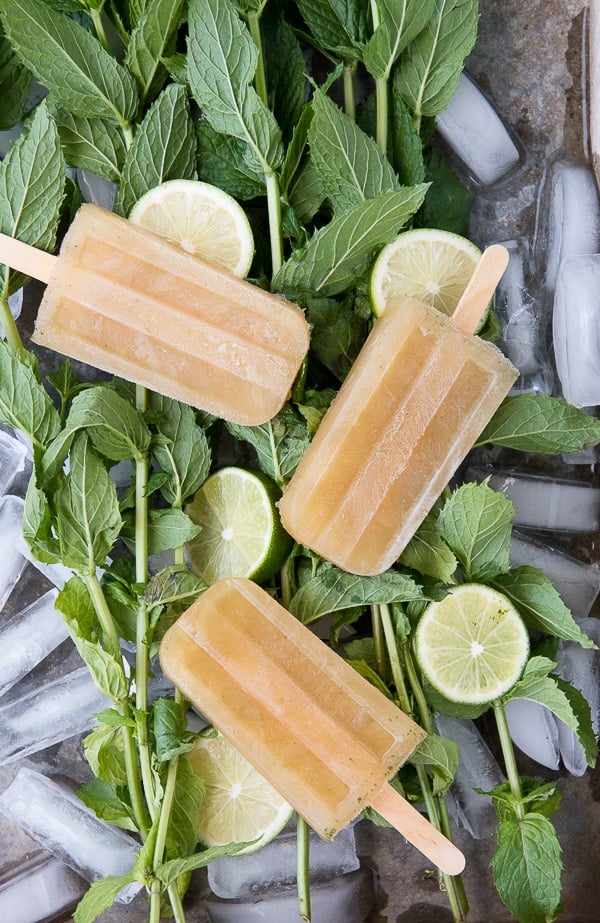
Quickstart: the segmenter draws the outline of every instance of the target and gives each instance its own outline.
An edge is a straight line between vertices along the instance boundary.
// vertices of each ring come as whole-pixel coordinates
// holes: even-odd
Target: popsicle
[[[48,283],[38,313],[33,339],[36,343],[234,422],[255,426],[273,417],[285,402],[309,345],[309,327],[299,307],[185,251],[183,248],[97,206],[83,204],[65,235],[58,258],[8,237],[0,237],[0,262]]]
[[[519,375],[497,348],[472,334],[508,261],[506,248],[496,245],[486,250],[452,318],[410,297],[392,298],[375,324],[354,365],[330,407],[278,504],[284,528],[298,541],[345,570],[365,576],[383,572],[394,563]]]
[[[322,838],[331,839],[370,803],[415,846],[448,874],[458,874],[464,866],[464,855],[387,783],[425,736],[422,729],[259,586],[243,578],[229,578],[213,584],[166,632],[160,648],[161,668],[190,701],[227,738],[281,794]]]

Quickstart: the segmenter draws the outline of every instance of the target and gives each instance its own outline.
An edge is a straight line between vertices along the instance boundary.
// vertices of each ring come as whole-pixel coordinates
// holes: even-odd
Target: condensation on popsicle
[[[249,425],[264,423],[278,412],[286,399],[309,345],[309,327],[299,307],[263,290],[161,238],[151,232],[94,205],[82,205],[64,238],[58,259],[7,237],[0,238],[0,260],[48,283],[39,310],[32,341],[231,421]]]
[[[463,855],[387,783],[424,737],[424,731],[258,585],[237,577],[213,583],[167,632],[160,648],[162,670],[189,699],[283,796],[319,835],[329,840],[371,803],[415,845],[450,874],[456,874],[465,865]]]
[[[283,526],[296,540],[346,570],[361,575],[375,575],[389,568],[397,559],[515,381],[519,373],[493,345],[460,330],[455,318],[450,318],[413,298],[399,297],[390,301],[368,338],[278,504]],[[484,284],[473,305],[486,305],[490,287]],[[495,248],[489,259],[500,259],[499,272],[505,258]],[[463,324],[467,329],[475,319],[477,310]]]

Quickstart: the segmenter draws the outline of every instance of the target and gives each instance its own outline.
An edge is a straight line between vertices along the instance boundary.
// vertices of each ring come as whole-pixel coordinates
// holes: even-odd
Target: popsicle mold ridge
[[[168,630],[161,645],[160,657],[163,670],[198,710],[202,712],[282,795],[322,838],[330,839],[356,817],[385,786],[426,734],[422,729],[259,586],[246,579],[231,578],[212,585]]]
[[[309,326],[300,308],[282,297],[270,293],[197,256],[143,228],[92,204],[81,206],[64,239],[48,281],[37,316],[33,338],[34,342],[234,422],[255,426],[272,418],[283,406],[309,345]]]

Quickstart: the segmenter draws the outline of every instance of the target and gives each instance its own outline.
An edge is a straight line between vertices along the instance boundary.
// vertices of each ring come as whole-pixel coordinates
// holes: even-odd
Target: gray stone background
[[[475,190],[471,237],[480,244],[533,234],[538,189],[545,165],[556,156],[586,157],[582,54],[585,25],[585,3],[581,0],[480,0],[481,19],[478,43],[468,62],[468,70],[495,103],[504,121],[514,130],[524,147],[525,161],[513,176],[489,190]],[[451,920],[446,899],[426,863],[396,832],[360,823],[356,835],[363,862],[372,869],[377,889],[376,904],[369,923],[446,923]],[[596,770],[577,780],[560,773],[564,799],[555,821],[564,850],[563,916],[564,923],[598,923],[600,912],[598,885],[600,878],[600,771]],[[456,840],[468,857],[464,879],[471,907],[469,918],[474,923],[509,923],[509,915],[494,892],[488,868],[494,843],[472,840],[459,830]],[[68,764],[75,779],[86,777],[77,742],[70,741],[23,762],[41,771]],[[31,840],[0,819],[0,873],[37,851]],[[143,898],[125,909],[110,909],[100,919],[102,923],[145,923],[147,917]],[[189,923],[205,923],[207,918],[203,905],[204,877],[198,874],[186,902]],[[519,757],[520,771],[551,780],[557,775]],[[11,766],[0,769],[0,789],[7,785],[18,767]],[[34,586],[24,582],[15,605],[25,599]],[[60,664],[69,649],[59,650],[53,664]],[[593,541],[586,550],[594,560],[597,552]],[[343,923],[347,921],[331,919],[326,923]]]

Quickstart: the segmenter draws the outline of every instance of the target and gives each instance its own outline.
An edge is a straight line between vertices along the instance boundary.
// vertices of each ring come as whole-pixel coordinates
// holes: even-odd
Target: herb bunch
[[[205,790],[183,755],[194,746],[181,695],[150,701],[149,682],[160,639],[176,617],[205,587],[184,563],[183,546],[199,532],[183,509],[226,451],[247,458],[284,488],[367,336],[371,323],[367,279],[376,252],[409,225],[468,233],[470,196],[432,143],[435,116],[449,103],[477,32],[478,0],[237,0],[3,0],[0,12],[0,129],[25,119],[25,129],[0,165],[0,230],[50,252],[82,199],[67,167],[89,171],[116,185],[115,211],[126,217],[142,194],[165,180],[201,178],[232,194],[247,207],[257,242],[253,281],[296,300],[312,325],[311,349],[293,394],[277,417],[258,428],[233,425],[119,380],[78,379],[68,360],[44,377],[35,354],[24,346],[8,306],[8,297],[28,280],[8,267],[0,267],[0,306],[5,338],[0,344],[0,421],[27,434],[33,445],[34,473],[26,495],[24,533],[34,555],[42,562],[61,562],[74,574],[57,600],[76,647],[111,704],[84,743],[93,778],[80,794],[99,816],[139,835],[141,850],[130,875],[93,884],[75,914],[76,923],[89,923],[110,906],[124,884],[137,880],[148,889],[150,923],[167,911],[184,923],[183,898],[191,871],[241,847],[199,848],[194,824]],[[580,694],[553,673],[552,646],[558,637],[591,645],[548,580],[535,567],[510,568],[512,506],[486,485],[467,484],[446,492],[395,565],[379,577],[354,577],[297,546],[269,588],[306,625],[332,614],[331,644],[338,647],[344,626],[359,626],[362,637],[346,647],[353,665],[423,725],[429,735],[396,780],[409,798],[423,802],[433,823],[452,836],[445,798],[457,768],[457,744],[434,733],[434,711],[465,715],[426,689],[411,653],[411,630],[429,600],[442,597],[456,582],[473,581],[496,587],[514,602],[539,642],[518,684],[493,706],[509,782],[491,793],[498,812],[498,848],[491,867],[498,893],[516,919],[529,923],[554,919],[560,904],[561,850],[549,818],[560,802],[558,787],[519,777],[504,714],[505,702],[517,697],[541,702],[577,732],[592,766],[597,752],[588,707]],[[554,456],[600,442],[600,423],[555,397],[521,396],[506,399],[477,443]],[[467,920],[468,904],[460,878],[444,880],[454,921]],[[109,469],[118,462],[131,465],[129,487],[118,492]],[[310,892],[302,873],[298,884],[301,914],[310,919]],[[151,574],[150,561],[168,551],[174,563]],[[30,107],[31,76],[49,93]],[[135,643],[135,665],[129,671],[122,642]],[[498,329],[492,312],[483,335],[493,338]]]

